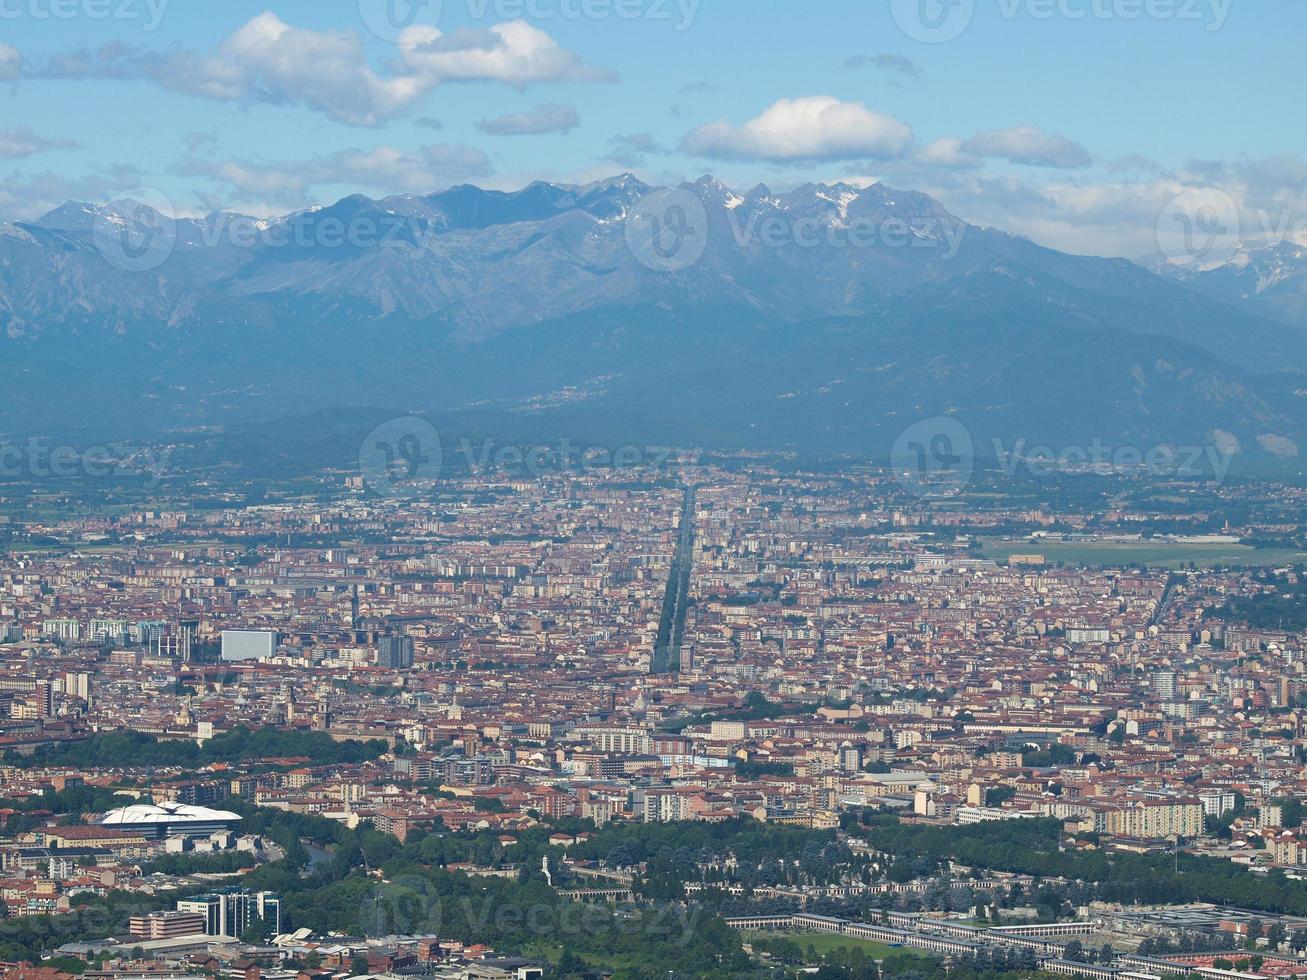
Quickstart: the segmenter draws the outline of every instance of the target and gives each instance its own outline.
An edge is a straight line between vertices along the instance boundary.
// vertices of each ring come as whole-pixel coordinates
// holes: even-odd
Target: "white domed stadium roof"
[[[176,823],[239,821],[242,817],[234,812],[172,802],[155,804],[134,804],[108,812],[100,819],[100,825],[113,827],[141,825],[154,825]]]

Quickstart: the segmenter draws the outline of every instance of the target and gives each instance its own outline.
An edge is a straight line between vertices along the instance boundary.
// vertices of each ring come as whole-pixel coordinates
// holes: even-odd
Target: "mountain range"
[[[1200,262],[1186,263],[1146,260],[1144,265],[1159,274],[1184,284],[1222,302],[1251,309],[1273,317],[1307,325],[1307,248],[1288,239],[1255,245],[1241,244],[1228,252]]]
[[[1307,430],[1307,266],[1302,250],[1248,251],[1225,265],[1197,270],[1064,254],[1008,233],[965,223],[927,195],[883,186],[809,184],[779,194],[762,185],[737,193],[713,178],[661,189],[623,175],[580,187],[538,182],[512,194],[463,185],[431,196],[354,197],[268,221],[227,213],[175,220],[139,202],[66,205],[35,221],[0,224],[0,342],[8,368],[1,398],[5,435],[75,431],[98,435],[203,429],[210,431],[321,412],[430,413],[448,426],[523,438],[551,436],[877,456],[917,420],[947,415],[964,423],[980,449],[995,445],[1237,446],[1242,458],[1297,465]]]

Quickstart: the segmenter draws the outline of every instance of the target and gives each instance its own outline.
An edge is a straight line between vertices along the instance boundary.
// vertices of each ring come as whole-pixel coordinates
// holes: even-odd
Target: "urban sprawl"
[[[6,512],[0,573],[0,970],[7,979],[324,980],[354,977],[944,976],[1057,974],[1113,980],[1198,976],[1230,980],[1307,975],[1307,664],[1307,584],[1301,576],[1302,494],[1289,486],[1110,483],[1106,508],[1045,486],[1017,495],[953,492],[933,496],[885,472],[813,473],[741,459],[725,464],[454,479],[380,498],[354,477],[308,495],[191,508],[158,503],[84,509],[57,497]]]

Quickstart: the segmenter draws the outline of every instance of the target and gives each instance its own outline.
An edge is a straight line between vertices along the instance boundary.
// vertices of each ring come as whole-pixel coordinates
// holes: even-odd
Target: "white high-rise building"
[[[221,634],[221,660],[231,662],[270,659],[276,655],[279,635],[274,631],[250,630],[223,630]]]

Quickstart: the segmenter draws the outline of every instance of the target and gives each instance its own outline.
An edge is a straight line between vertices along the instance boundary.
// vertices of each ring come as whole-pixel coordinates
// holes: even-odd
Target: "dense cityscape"
[[[1307,3],[1216,0],[0,0],[0,980],[1307,980],[1307,135],[1299,108]]]
[[[27,978],[237,975],[247,977],[641,975],[642,956],[668,958],[670,973],[726,975],[809,965],[835,976],[970,970],[980,974],[1045,971],[1077,976],[1279,977],[1307,971],[1307,833],[1301,826],[1307,754],[1307,593],[1294,547],[1306,529],[1290,488],[1253,482],[1163,483],[1128,475],[1073,475],[1001,493],[927,493],[895,471],[821,473],[741,457],[733,461],[425,481],[382,496],[361,477],[324,477],[316,493],[194,511],[124,501],[111,511],[54,493],[9,519],[3,563],[2,787],[0,956]]]

